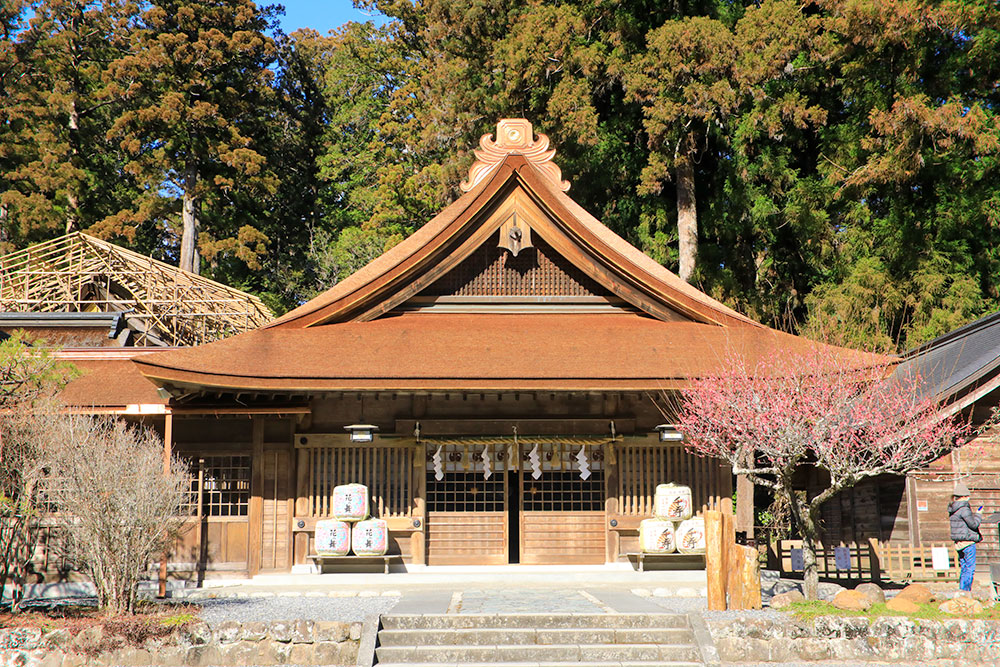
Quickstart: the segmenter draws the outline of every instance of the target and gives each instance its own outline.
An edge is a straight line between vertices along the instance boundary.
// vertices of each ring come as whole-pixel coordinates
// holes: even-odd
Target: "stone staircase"
[[[687,616],[682,614],[460,614],[384,615],[378,636],[374,662],[381,667],[438,665],[510,667],[539,664],[552,667],[586,666],[591,667],[656,666],[685,667],[704,664],[695,633]]]

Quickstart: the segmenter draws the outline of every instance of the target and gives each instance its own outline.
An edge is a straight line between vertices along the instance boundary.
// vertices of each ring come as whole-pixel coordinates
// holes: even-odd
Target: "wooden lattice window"
[[[182,515],[212,517],[248,517],[251,477],[251,457],[247,455],[212,455],[190,460],[190,480],[186,501],[181,510]]]
[[[432,470],[427,476],[427,510],[433,512],[502,512],[505,508],[505,471],[494,471],[487,480],[482,472],[462,471],[445,471],[443,479],[438,480]]]
[[[382,518],[410,516],[413,503],[413,448],[393,445],[370,444],[362,446],[307,447],[309,517],[331,517],[334,486],[352,483],[362,484],[368,487],[372,504],[371,511],[373,515]]]
[[[522,472],[522,510],[530,512],[597,511],[603,511],[605,495],[603,470],[592,471],[591,475],[585,480],[581,478],[579,471],[543,471],[539,479],[534,479],[529,469]]]
[[[619,478],[617,491],[619,512],[626,515],[653,516],[656,485],[674,483],[691,486],[693,505],[696,510],[703,506],[718,503],[720,496],[731,495],[732,481],[728,467],[724,467],[718,460],[695,456],[687,452],[682,444],[652,444],[638,443],[616,446],[616,453],[619,470]]]

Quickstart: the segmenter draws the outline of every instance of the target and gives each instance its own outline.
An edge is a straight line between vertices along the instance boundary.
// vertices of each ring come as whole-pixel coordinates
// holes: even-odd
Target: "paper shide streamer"
[[[581,446],[579,451],[575,457],[578,462],[578,469],[580,473],[580,479],[586,480],[591,476],[591,472],[587,455],[585,450],[585,446]]]
[[[538,452],[539,445],[537,443],[529,454],[529,460],[531,464],[532,472],[532,479],[539,479],[542,474],[540,459]]]
[[[432,458],[436,481],[441,481],[444,477],[444,475],[441,452],[443,447],[439,446]]]

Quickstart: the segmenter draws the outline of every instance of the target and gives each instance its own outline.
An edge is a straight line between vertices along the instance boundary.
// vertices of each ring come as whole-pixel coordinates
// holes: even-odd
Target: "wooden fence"
[[[838,546],[817,546],[815,552],[820,577],[827,580],[839,581],[862,580],[883,580],[901,582],[958,581],[959,565],[957,552],[951,544],[922,544],[916,545],[885,543],[872,539],[865,543],[843,543]],[[801,557],[802,540],[778,540],[769,547],[769,566],[778,568],[783,575],[802,572]],[[933,548],[943,548],[947,550],[947,567],[934,568]]]

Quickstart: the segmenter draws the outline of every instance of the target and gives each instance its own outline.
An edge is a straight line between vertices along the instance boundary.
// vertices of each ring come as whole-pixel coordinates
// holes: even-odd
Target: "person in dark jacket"
[[[950,520],[950,527],[951,537],[959,554],[960,564],[960,590],[971,591],[976,561],[976,546],[982,539],[979,529],[982,519],[978,512],[974,513],[970,506],[970,492],[967,486],[960,482],[955,487],[953,494],[953,499],[948,508]]]

